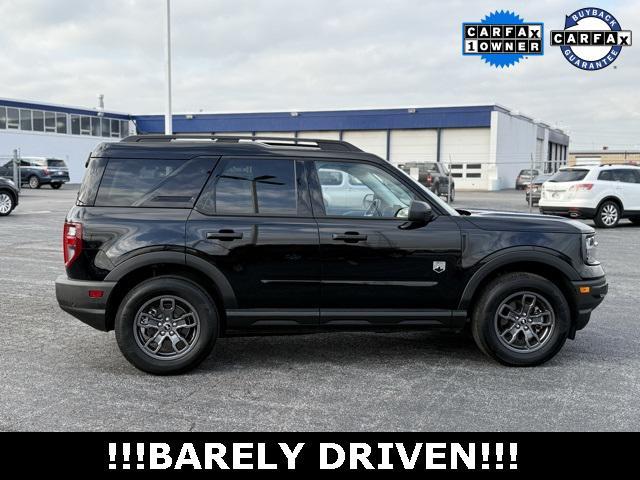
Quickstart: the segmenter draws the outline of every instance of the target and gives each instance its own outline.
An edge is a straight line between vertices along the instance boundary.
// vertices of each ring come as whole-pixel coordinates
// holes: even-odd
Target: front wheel
[[[4,193],[0,193],[0,216],[6,216],[10,214],[15,207],[15,203],[13,198],[10,194],[2,192]]]
[[[545,278],[534,274],[521,272],[506,274],[492,281],[485,289],[473,310],[471,327],[475,342],[484,353],[502,363],[511,366],[533,366],[541,364],[553,358],[563,346],[567,338],[571,323],[571,314],[566,298],[557,286]]]
[[[137,368],[149,373],[163,375],[183,373],[194,368],[208,356],[212,349],[218,334],[218,313],[214,302],[207,292],[191,281],[180,277],[165,276],[150,279],[133,288],[122,301],[116,317],[115,332],[118,345],[125,358]]]
[[[596,226],[603,228],[611,228],[615,227],[619,223],[621,215],[620,208],[618,204],[613,201],[609,200],[602,203],[599,208],[594,219]]]

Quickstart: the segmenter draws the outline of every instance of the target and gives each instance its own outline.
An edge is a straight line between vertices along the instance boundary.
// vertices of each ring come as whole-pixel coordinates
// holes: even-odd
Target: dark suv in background
[[[120,350],[133,366],[159,375],[186,371],[205,359],[219,336],[352,330],[383,331],[441,327],[470,330],[481,351],[507,365],[534,366],[552,358],[577,331],[585,327],[594,308],[601,303],[608,289],[603,270],[595,258],[595,230],[576,221],[525,214],[458,212],[389,163],[342,141],[174,135],[130,137],[118,143],[100,145],[91,155],[77,201],[65,220],[63,245],[66,274],[56,281],[57,300],[63,309],[98,330],[114,330]],[[355,186],[363,199],[345,208],[338,191],[324,192],[337,185],[335,171],[353,180],[338,183],[345,189]]]
[[[436,195],[447,197],[450,203],[455,200],[455,182],[451,179],[451,187],[449,190],[449,173],[444,164],[437,162],[406,162],[398,165],[399,168],[409,175],[411,175],[413,170],[417,170],[418,175],[417,178],[418,182],[432,191]]]
[[[27,185],[33,189],[39,188],[43,185],[48,184],[54,189],[58,189],[65,183],[69,183],[69,170],[64,160],[51,158],[27,157],[20,158],[20,171],[21,181],[23,185]],[[11,177],[13,174],[13,159],[0,167],[0,176]]]

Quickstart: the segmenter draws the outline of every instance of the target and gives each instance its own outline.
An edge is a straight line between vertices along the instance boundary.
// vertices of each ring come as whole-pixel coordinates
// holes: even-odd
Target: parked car
[[[51,158],[29,157],[22,157],[20,161],[20,169],[21,181],[23,185],[27,185],[31,188],[36,189],[46,184],[50,185],[54,189],[59,189],[65,183],[69,182],[69,170],[64,160]],[[11,160],[0,167],[0,176],[11,177],[13,174],[13,160]]]
[[[517,177],[515,187],[516,191],[517,190],[525,189],[531,182],[534,178],[541,174],[537,169],[525,169],[521,170]]]
[[[526,190],[525,197],[527,204],[538,204],[541,196],[542,185],[547,181],[554,175],[550,174],[545,174],[543,175],[538,175],[531,183],[527,185]]]
[[[18,204],[19,200],[19,191],[14,182],[8,179],[0,177],[0,216],[7,216],[13,211]]]
[[[541,199],[539,203],[541,213],[564,216],[572,218],[593,219],[597,226],[603,228],[616,227],[621,219],[627,218],[636,224],[640,224],[640,167],[628,165],[609,165],[597,166],[591,165],[562,168],[549,180],[543,186]]]
[[[439,162],[409,162],[398,165],[401,170],[410,175],[412,169],[418,169],[418,182],[431,190],[434,194],[446,197],[450,194],[450,202],[455,201],[455,183],[452,179],[450,193],[448,188],[449,178],[449,173],[445,166]]]
[[[192,369],[209,354],[218,336],[326,332],[346,330],[383,331],[441,327],[470,330],[481,351],[506,365],[533,366],[549,360],[588,323],[592,310],[602,302],[608,288],[604,272],[595,255],[595,231],[585,224],[560,218],[510,213],[456,211],[429,190],[382,159],[341,141],[200,135],[146,135],[98,146],[91,156],[79,194],[64,223],[63,249],[66,274],[56,280],[56,297],[62,309],[98,330],[114,331],[121,352],[137,368],[156,374],[173,374]],[[340,193],[330,188],[350,189],[353,183],[344,179],[355,178],[371,192],[365,208],[340,203]],[[342,180],[326,181],[339,172]]]

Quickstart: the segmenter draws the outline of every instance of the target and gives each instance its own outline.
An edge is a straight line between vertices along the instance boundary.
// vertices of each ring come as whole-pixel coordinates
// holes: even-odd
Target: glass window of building
[[[71,129],[71,134],[76,135],[80,135],[80,116],[78,115],[70,115]]]
[[[112,120],[111,123],[111,137],[119,137],[120,135],[120,124],[119,120]]]
[[[6,108],[4,107],[0,107],[0,129],[6,129],[7,118],[6,117]]]
[[[101,134],[101,122],[99,117],[91,117],[91,135],[94,136],[100,136]]]
[[[33,113],[33,130],[36,131],[43,132],[44,130],[44,111],[34,110]]]
[[[126,121],[121,121],[121,137],[124,137],[122,138],[129,136],[129,122],[125,120]]]
[[[56,128],[55,117],[55,113],[53,112],[47,112],[49,111],[45,112],[45,131],[48,132],[55,132]]]
[[[101,121],[101,136],[106,137],[110,137],[110,127],[111,129],[110,119],[102,118]]]
[[[67,123],[67,114],[65,113],[56,113],[56,127],[57,133],[64,134],[66,134],[68,130]]]
[[[32,111],[28,109],[20,109],[20,129],[23,130],[30,131],[33,129],[32,122]]]
[[[82,116],[81,119],[81,135],[90,135],[91,133],[91,118],[87,116]]]

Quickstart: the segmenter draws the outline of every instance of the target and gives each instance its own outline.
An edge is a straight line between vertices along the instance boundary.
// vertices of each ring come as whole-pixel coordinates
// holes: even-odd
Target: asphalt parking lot
[[[53,281],[63,271],[61,245],[62,221],[75,196],[75,190],[68,186],[59,191],[25,189],[18,209],[10,217],[0,218],[0,310],[0,430],[205,430],[209,431],[258,430],[384,430],[436,431],[441,430],[640,430],[640,314],[638,310],[640,229],[625,221],[618,229],[599,232],[599,256],[606,269],[611,286],[609,296],[593,316],[590,324],[550,362],[541,367],[526,369],[504,368],[482,355],[469,338],[454,333],[428,332],[386,334],[328,334],[310,336],[220,339],[210,358],[192,374],[176,377],[155,377],[137,371],[120,355],[113,333],[96,332],[58,309]],[[527,211],[523,192],[459,193],[456,206]]]

